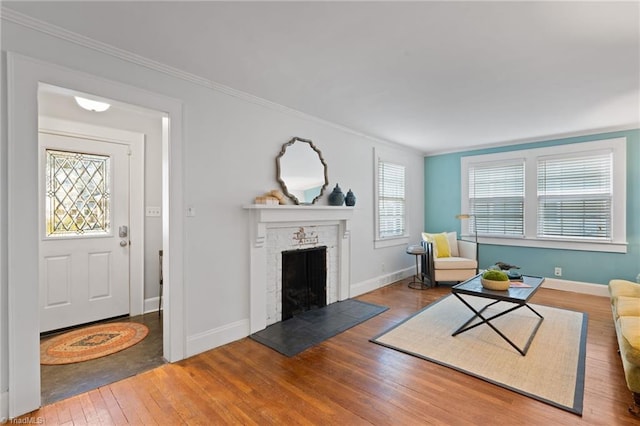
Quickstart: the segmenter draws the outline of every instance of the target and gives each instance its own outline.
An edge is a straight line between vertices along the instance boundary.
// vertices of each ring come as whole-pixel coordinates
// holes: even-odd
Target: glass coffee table
[[[475,314],[451,335],[455,336],[484,324],[490,327],[522,355],[526,354],[544,318],[527,303],[543,283],[545,278],[523,275],[521,281],[512,282],[512,287],[504,291],[489,290],[482,287],[481,280],[481,273],[466,281],[452,287],[452,293]],[[519,347],[493,324],[493,320],[516,310],[525,307],[534,313],[539,318],[524,347]],[[486,309],[503,301],[514,304],[503,311],[488,317],[483,315]],[[474,308],[464,297],[465,295],[483,298],[487,299],[488,303],[480,309]],[[472,324],[476,318],[480,320]]]

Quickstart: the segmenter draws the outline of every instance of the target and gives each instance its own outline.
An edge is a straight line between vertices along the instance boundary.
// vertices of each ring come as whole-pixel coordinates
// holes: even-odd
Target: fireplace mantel
[[[254,333],[267,327],[267,276],[268,268],[274,268],[267,259],[267,241],[269,228],[328,226],[337,226],[338,234],[338,239],[335,243],[338,251],[338,280],[337,287],[339,300],[349,299],[350,285],[350,222],[354,211],[354,207],[307,205],[253,205],[242,206],[249,212],[250,245],[250,332]]]
[[[266,229],[268,224],[287,223],[317,223],[336,221],[342,222],[343,228],[343,238],[348,238],[350,230],[350,220],[353,214],[354,207],[332,206],[300,205],[260,205],[255,204],[242,207],[252,212],[252,225],[253,243],[256,247],[260,247],[264,244],[266,236]]]

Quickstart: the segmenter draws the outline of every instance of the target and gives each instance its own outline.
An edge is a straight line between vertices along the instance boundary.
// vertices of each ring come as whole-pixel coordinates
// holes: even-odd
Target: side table
[[[408,285],[409,288],[422,290],[427,289],[431,286],[425,283],[425,274],[419,268],[419,258],[427,253],[426,252],[425,248],[420,245],[411,245],[407,247],[406,252],[408,254],[415,255],[416,268],[416,272],[414,276],[413,274],[412,280]]]

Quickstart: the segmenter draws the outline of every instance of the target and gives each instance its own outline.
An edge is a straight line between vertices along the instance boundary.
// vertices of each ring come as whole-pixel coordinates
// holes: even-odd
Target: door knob
[[[121,240],[120,242],[120,246],[122,247],[126,247],[128,244],[128,242],[124,240]]]

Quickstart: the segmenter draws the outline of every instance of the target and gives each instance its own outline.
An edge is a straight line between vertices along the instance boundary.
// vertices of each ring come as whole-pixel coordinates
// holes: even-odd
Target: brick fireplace
[[[316,247],[326,247],[326,303],[328,304],[349,298],[350,276],[350,222],[354,209],[347,207],[285,205],[281,206],[259,205],[244,206],[250,213],[250,332],[254,333],[282,320],[282,252],[294,250],[304,250]]]

